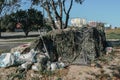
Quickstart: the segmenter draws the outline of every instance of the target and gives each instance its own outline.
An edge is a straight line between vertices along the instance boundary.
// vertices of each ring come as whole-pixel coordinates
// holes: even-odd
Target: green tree
[[[69,15],[72,8],[74,2],[82,4],[84,0],[32,0],[33,2],[32,1],[33,5],[40,5],[47,13],[49,19],[52,25],[51,26],[53,30],[56,29],[62,29],[67,28],[68,24],[69,16],[71,15]],[[66,16],[65,21],[65,23],[63,20],[63,15],[65,15]],[[56,26],[55,21],[57,21],[59,25],[60,26]],[[70,4],[66,6],[66,3],[68,3]],[[63,27],[63,21],[64,23],[65,24]]]
[[[37,26],[37,28],[39,28],[43,26],[43,16],[41,12],[42,11],[38,11],[34,9],[28,9],[27,13],[28,15],[28,19],[31,27],[32,26]]]
[[[68,27],[68,23],[69,17],[71,15],[69,15],[72,8],[74,2],[82,4],[84,1],[85,0],[28,0],[31,1],[33,6],[36,5],[37,5],[41,8],[42,7],[47,13],[49,20],[50,21],[52,30],[59,29],[63,29]],[[63,17],[63,15],[67,16],[65,18],[65,22],[64,23]],[[56,22],[55,24],[56,20],[57,22],[59,25],[60,26],[56,26]],[[69,5],[66,6],[66,2],[68,4],[69,2]],[[63,27],[63,22],[65,25]]]
[[[7,31],[5,30],[10,31],[14,31],[15,26],[16,24],[15,17],[15,13],[11,13],[13,14],[5,15],[1,18],[1,30],[3,31]]]
[[[3,8],[5,4],[4,5],[4,0],[0,0],[0,14],[1,16],[2,10]],[[0,17],[0,38],[1,36],[1,30],[2,24],[1,21],[2,23],[2,18]]]
[[[43,24],[43,16],[41,12],[34,9],[28,9],[28,11],[21,11],[23,10],[17,11],[16,15],[16,19],[17,23],[21,23],[22,24],[22,28],[25,33],[26,36],[28,36],[28,34],[35,25],[38,26],[40,26],[40,28]]]
[[[28,36],[28,35],[30,28],[29,23],[28,16],[26,11],[20,10],[21,11],[17,11],[16,14],[16,23],[21,23],[23,25],[21,26],[26,36]]]
[[[14,4],[18,2],[18,0],[0,0],[0,36],[1,38],[1,33],[2,21],[2,17],[1,19],[2,15],[2,11],[3,11],[5,7],[9,8]]]
[[[42,11],[38,11],[34,9],[29,9],[27,10],[20,10],[14,13],[12,13],[8,15],[4,15],[1,19],[2,19],[1,24],[2,22],[2,28],[3,28],[10,31],[14,31],[14,29],[15,29],[17,24],[20,23],[23,30],[26,36],[28,36],[28,34],[31,30],[35,28],[35,25],[37,29],[43,26],[43,16],[41,12]]]

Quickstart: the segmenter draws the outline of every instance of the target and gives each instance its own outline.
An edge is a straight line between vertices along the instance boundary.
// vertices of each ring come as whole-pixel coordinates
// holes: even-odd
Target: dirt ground
[[[65,69],[57,70],[54,72],[47,72],[47,73],[42,75],[42,74],[38,72],[34,72],[33,70],[29,70],[26,72],[21,72],[21,73],[17,71],[17,67],[4,68],[0,68],[0,80],[120,80],[120,46],[119,48],[115,48],[113,52],[107,55],[106,55],[95,62],[88,66],[84,65],[72,65],[70,66]]]

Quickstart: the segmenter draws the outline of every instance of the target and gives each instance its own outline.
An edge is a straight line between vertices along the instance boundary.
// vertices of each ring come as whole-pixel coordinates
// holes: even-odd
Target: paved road
[[[29,34],[30,36],[29,37],[25,37],[25,36],[24,32],[10,32],[6,33],[2,33],[2,38],[0,38],[0,50],[7,50],[7,51],[14,47],[19,46],[19,45],[27,43],[28,42],[12,42],[16,40],[30,39],[37,38],[35,37],[39,36],[39,33],[37,32],[30,32]]]
[[[11,36],[25,36],[24,32],[2,32],[2,35],[1,33],[2,37]],[[39,35],[39,33],[37,32],[29,32],[29,35]]]
[[[16,40],[29,39],[35,38],[40,35],[39,34],[38,32],[30,32],[29,36],[30,35],[29,37],[25,37],[25,34],[22,32],[10,32],[8,33],[2,33],[2,37],[4,38],[0,38],[0,50],[10,50],[12,48],[22,44],[26,44],[23,42],[11,42],[9,41]],[[120,40],[108,40],[109,43],[114,46],[120,46]],[[22,37],[21,38],[21,36],[22,36]]]
[[[16,46],[24,44],[25,43],[9,43],[7,44],[0,44],[0,50],[3,50],[8,51],[12,49],[10,48],[16,47]]]

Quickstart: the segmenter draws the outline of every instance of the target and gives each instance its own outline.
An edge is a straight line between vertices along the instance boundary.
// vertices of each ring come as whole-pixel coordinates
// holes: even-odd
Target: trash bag
[[[14,59],[15,61],[14,55],[10,53],[3,53],[2,55],[1,53],[0,60],[0,67],[8,67],[14,64]]]
[[[30,69],[31,65],[32,67],[32,62],[28,62],[21,64],[20,68],[21,67],[23,69]]]
[[[36,60],[35,59],[35,55],[38,53],[32,49],[31,49],[29,53],[24,54],[20,54],[20,56],[18,52],[19,57],[16,59],[16,61],[17,63],[22,64],[26,62],[35,62]]]
[[[37,51],[34,51],[32,48],[30,52],[25,54],[21,54],[19,51],[17,51],[13,53],[2,53],[0,57],[0,67],[7,67],[15,65],[21,65],[27,62],[34,63],[36,61],[35,58],[35,57],[37,53]],[[25,65],[27,66],[26,63]]]

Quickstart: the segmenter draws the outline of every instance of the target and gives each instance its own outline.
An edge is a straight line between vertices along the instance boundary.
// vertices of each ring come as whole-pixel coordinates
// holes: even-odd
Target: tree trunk
[[[0,20],[0,38],[1,36],[1,28],[2,24],[1,21],[1,17]],[[2,12],[2,7],[1,5],[0,12],[0,16]]]
[[[63,23],[62,22],[62,18],[59,18],[58,21],[58,26],[59,24],[58,29],[63,29],[62,25]]]
[[[2,20],[0,18],[0,36],[1,38],[1,33],[2,21],[1,23]]]
[[[48,6],[44,7],[43,7],[46,11],[50,21],[52,25],[51,27],[53,31],[54,30],[57,29],[55,25],[55,22],[51,14],[49,3],[45,4]]]
[[[67,28],[68,25],[69,15],[68,13],[66,16],[66,19],[64,29]]]
[[[66,19],[64,28],[67,28],[68,24],[69,16],[69,14],[72,8],[73,2],[73,0],[71,0],[70,5],[68,10],[66,12],[65,4],[65,0],[63,2],[64,11],[66,15]]]
[[[2,30],[1,32],[2,23],[2,19],[0,17],[0,36],[1,38],[1,34]]]
[[[28,37],[29,31],[24,31],[26,37]]]
[[[0,38],[1,36],[1,25],[0,27]]]
[[[63,29],[62,17],[60,20],[60,28]]]

